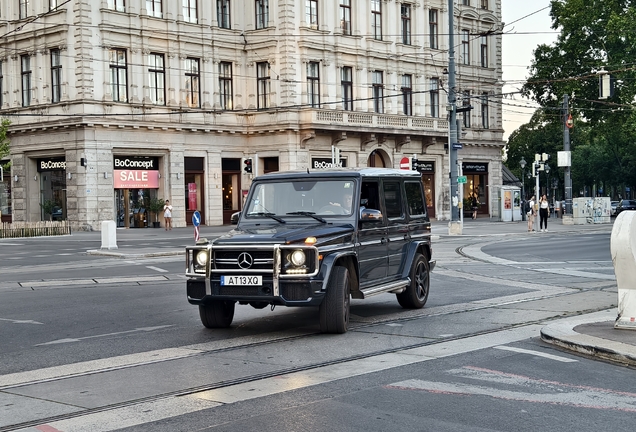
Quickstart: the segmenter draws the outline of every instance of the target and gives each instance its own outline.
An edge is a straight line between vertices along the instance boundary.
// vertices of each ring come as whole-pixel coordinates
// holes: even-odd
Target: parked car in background
[[[611,201],[611,216],[616,216],[617,207],[619,203],[619,201]]]
[[[629,210],[636,210],[636,200],[627,200],[625,199],[620,201],[616,209],[616,216],[618,216],[622,211]]]

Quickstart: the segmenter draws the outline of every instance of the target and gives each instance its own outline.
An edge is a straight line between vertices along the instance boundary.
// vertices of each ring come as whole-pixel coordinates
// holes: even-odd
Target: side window
[[[402,205],[402,201],[401,190],[399,181],[385,181],[383,184],[384,197],[387,216],[390,219],[403,217]]]
[[[412,217],[421,217],[426,216],[426,206],[424,198],[423,189],[422,183],[419,181],[415,182],[415,181],[410,182],[405,182],[406,199],[408,204],[409,214]]]
[[[379,193],[379,183],[376,181],[364,181],[361,186],[361,197],[360,207],[376,210],[381,210],[380,204]]]

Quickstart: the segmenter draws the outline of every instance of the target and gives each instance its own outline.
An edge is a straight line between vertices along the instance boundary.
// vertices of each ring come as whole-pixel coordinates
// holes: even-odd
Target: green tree
[[[8,119],[3,119],[0,123],[0,161],[4,159],[5,157],[9,155],[10,151],[9,146],[10,142],[7,136],[8,132],[8,128],[11,124]],[[4,166],[4,168],[8,168],[8,163]]]
[[[636,110],[633,102],[636,95],[636,69],[633,62],[636,57],[636,3],[632,0],[551,0],[552,28],[561,31],[554,44],[537,46],[530,69],[530,76],[522,91],[527,96],[539,103],[545,111],[554,113],[556,117],[552,121],[562,127],[564,118],[559,115],[563,95],[569,95],[571,112],[575,120],[575,126],[572,130],[572,172],[574,197],[583,186],[600,185],[620,189],[619,184],[635,185],[636,160],[634,145]],[[616,83],[614,95],[606,100],[599,100],[599,81],[597,73],[602,70],[609,72]]]

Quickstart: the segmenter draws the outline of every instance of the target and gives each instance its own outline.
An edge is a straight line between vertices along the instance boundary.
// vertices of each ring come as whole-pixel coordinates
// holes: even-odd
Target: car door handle
[[[404,240],[409,240],[410,238],[410,234],[404,234]]]
[[[388,242],[388,240],[389,239],[383,238],[380,240],[381,244],[384,244]]]

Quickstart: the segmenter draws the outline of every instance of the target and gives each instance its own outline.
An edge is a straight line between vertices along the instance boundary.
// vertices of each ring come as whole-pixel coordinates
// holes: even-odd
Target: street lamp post
[[[522,202],[525,202],[526,198],[525,193],[525,168],[527,163],[523,157],[523,155],[519,163],[522,169],[522,178],[521,176],[522,184]],[[525,214],[524,207],[522,204],[521,214],[522,212],[522,220],[525,221],[526,216]]]

